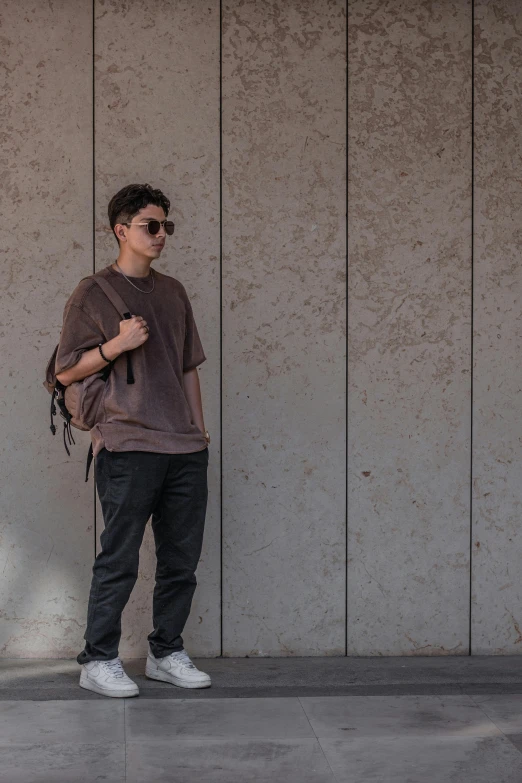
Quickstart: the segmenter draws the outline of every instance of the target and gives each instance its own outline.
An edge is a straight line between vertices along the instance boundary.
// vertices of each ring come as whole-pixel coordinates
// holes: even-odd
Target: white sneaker
[[[114,697],[127,697],[136,696],[140,693],[137,684],[126,675],[119,657],[109,661],[97,660],[91,661],[82,665],[82,670],[80,678],[80,686],[103,695]]]
[[[149,648],[146,664],[145,674],[149,678],[171,683],[181,687],[190,688],[201,688],[210,687],[211,683],[211,679],[209,675],[197,669],[184,649],[172,653],[166,657],[158,658],[154,658]]]

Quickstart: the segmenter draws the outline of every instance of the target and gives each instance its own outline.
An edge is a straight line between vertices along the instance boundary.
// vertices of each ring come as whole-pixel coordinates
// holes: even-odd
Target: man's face
[[[154,205],[149,205],[138,212],[133,218],[129,225],[118,224],[114,227],[120,242],[121,249],[125,244],[127,252],[152,259],[158,258],[164,246],[166,238],[165,228],[161,225],[157,234],[153,235],[149,233],[146,223],[150,220],[164,221],[166,216],[162,208]]]

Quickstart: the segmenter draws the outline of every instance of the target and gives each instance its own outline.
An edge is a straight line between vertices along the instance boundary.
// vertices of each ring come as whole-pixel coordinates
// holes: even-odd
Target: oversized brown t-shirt
[[[183,388],[183,373],[199,365],[206,360],[187,293],[182,283],[171,276],[154,271],[155,289],[149,294],[136,290],[121,273],[108,266],[100,272],[121,296],[131,314],[143,316],[149,328],[149,338],[144,344],[130,351],[135,384],[127,384],[127,361],[125,352],[117,358],[105,386],[96,424],[90,432],[95,457],[103,447],[116,452],[134,450],[165,453],[188,453],[203,450],[207,445],[204,435],[191,418],[191,413]],[[81,281],[66,302],[55,368],[58,374],[77,364],[83,352],[118,335],[121,316],[91,276]],[[139,289],[150,290],[153,281],[149,278],[129,278]]]

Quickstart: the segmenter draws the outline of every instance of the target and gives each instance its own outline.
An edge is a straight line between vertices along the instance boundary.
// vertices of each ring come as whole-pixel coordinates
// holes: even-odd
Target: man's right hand
[[[120,321],[119,328],[120,332],[116,339],[119,347],[122,353],[126,351],[135,349],[147,341],[149,337],[147,322],[140,316],[133,315],[131,318]]]

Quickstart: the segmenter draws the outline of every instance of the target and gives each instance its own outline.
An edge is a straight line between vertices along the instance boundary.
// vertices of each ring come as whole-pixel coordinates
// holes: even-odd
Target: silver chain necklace
[[[130,284],[142,293],[149,294],[154,290],[155,282],[155,277],[152,268],[150,270],[150,275],[152,278],[152,287],[150,291],[145,291],[140,288],[133,283],[123,272],[119,266],[116,260],[115,263],[121,273]]]

